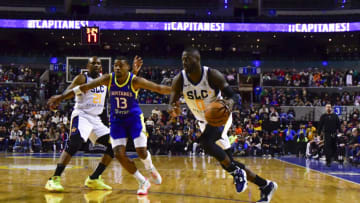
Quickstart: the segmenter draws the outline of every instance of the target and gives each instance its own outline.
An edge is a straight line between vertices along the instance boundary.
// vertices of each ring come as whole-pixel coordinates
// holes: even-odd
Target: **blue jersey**
[[[110,77],[109,90],[111,108],[110,115],[110,122],[123,121],[123,120],[132,116],[141,116],[142,112],[138,104],[137,97],[138,91],[135,91],[132,85],[132,81],[136,76],[129,72],[127,79],[123,84],[118,84],[116,80],[115,73],[111,73]]]

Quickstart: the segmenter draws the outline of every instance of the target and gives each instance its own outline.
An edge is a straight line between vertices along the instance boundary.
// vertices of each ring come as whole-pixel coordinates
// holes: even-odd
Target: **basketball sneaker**
[[[149,189],[151,185],[149,181],[148,180],[147,178],[144,182],[139,185],[139,189],[137,191],[137,195],[147,195],[148,193],[148,189]]]
[[[247,188],[248,183],[247,182],[247,178],[246,173],[243,169],[239,168],[237,168],[232,174],[234,179],[234,183],[236,188],[236,191],[239,193],[244,192]]]
[[[160,185],[162,182],[162,178],[158,171],[157,171],[155,167],[150,170],[151,176],[152,178],[151,179],[155,184]]]
[[[61,177],[59,176],[54,176],[50,178],[47,182],[45,186],[45,190],[46,189],[49,191],[53,191],[57,192],[64,191],[64,189],[60,182],[61,182]]]
[[[267,180],[268,184],[262,188],[260,188],[261,193],[260,196],[261,199],[256,202],[258,203],[269,203],[271,200],[274,193],[277,189],[278,187],[276,183],[277,182],[268,181]]]
[[[88,176],[84,184],[85,184],[85,186],[92,189],[101,190],[112,190],[112,187],[108,185],[106,185],[100,175],[98,179],[90,179],[90,177]]]

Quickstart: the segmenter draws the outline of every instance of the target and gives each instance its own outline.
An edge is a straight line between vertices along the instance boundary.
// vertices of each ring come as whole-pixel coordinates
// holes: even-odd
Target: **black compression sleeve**
[[[240,105],[241,103],[241,96],[239,94],[235,93],[233,89],[229,86],[227,86],[222,90],[221,90],[224,94],[224,96],[228,98],[233,100],[236,105]]]

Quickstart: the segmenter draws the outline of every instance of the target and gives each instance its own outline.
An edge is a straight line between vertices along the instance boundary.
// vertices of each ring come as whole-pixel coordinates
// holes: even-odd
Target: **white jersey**
[[[185,70],[182,70],[181,75],[182,73],[183,81],[183,94],[187,105],[197,120],[201,121],[205,121],[205,110],[206,106],[207,106],[214,101],[219,98],[221,98],[221,94],[219,90],[216,90],[211,87],[208,81],[208,72],[210,68],[203,65],[202,70],[202,76],[200,81],[199,82],[195,84],[190,81],[185,72]]]
[[[88,91],[84,94],[80,96],[75,96],[75,102],[74,112],[76,112],[81,111],[91,115],[99,115],[103,112],[105,101],[107,90],[107,86],[99,86],[95,88]],[[85,75],[86,79],[86,83],[88,83],[92,81],[94,79],[87,75]]]
[[[206,125],[207,123],[205,119],[205,109],[207,105],[208,105],[217,99],[222,99],[220,91],[212,88],[209,83],[208,78],[208,73],[211,68],[204,66],[202,68],[202,76],[199,82],[195,84],[190,81],[186,74],[184,70],[181,73],[183,77],[183,94],[187,105],[198,121],[198,124],[202,133],[205,131]],[[227,133],[232,124],[232,115],[230,114],[229,118],[225,124],[221,134],[221,138],[215,143],[225,150],[229,149],[231,146],[228,138]]]

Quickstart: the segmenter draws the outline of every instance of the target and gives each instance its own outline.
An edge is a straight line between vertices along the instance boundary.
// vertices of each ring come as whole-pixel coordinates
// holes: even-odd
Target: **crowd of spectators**
[[[320,69],[316,68],[309,68],[302,71],[300,71],[297,69],[275,69],[270,72],[265,72],[262,74],[263,84],[266,86],[284,86],[307,87],[330,87],[353,86],[360,86],[360,75],[358,71],[353,69],[349,70]]]
[[[3,102],[1,111],[0,112],[0,149],[4,151],[21,152],[43,152],[52,151],[59,152],[63,150],[67,139],[68,139],[68,132],[69,120],[68,118],[69,114],[65,112],[71,112],[71,106],[66,106],[64,112],[57,111],[58,112],[51,111],[46,107],[39,104],[33,104],[22,99],[20,101],[11,103],[7,102]]]
[[[27,66],[21,65],[0,65],[0,82],[4,82],[0,87],[0,150],[14,152],[34,152],[59,151],[63,150],[67,137],[68,131],[67,127],[69,123],[68,117],[68,113],[63,113],[66,112],[71,112],[71,107],[69,103],[65,107],[64,112],[54,112],[49,110],[44,103],[48,97],[61,90],[61,82],[55,78],[51,77],[49,82],[40,82],[40,77],[44,70],[42,69],[33,69]]]
[[[38,82],[42,72],[41,70],[34,70],[27,66],[23,65],[14,66],[12,65],[4,65],[0,64],[0,82]]]
[[[300,88],[276,88],[263,88],[257,97],[258,101],[263,104],[271,105],[276,106],[324,106],[328,103],[337,106],[360,106],[360,92],[350,92],[346,91],[330,93],[328,92],[316,92],[311,90],[304,87],[299,89]]]

